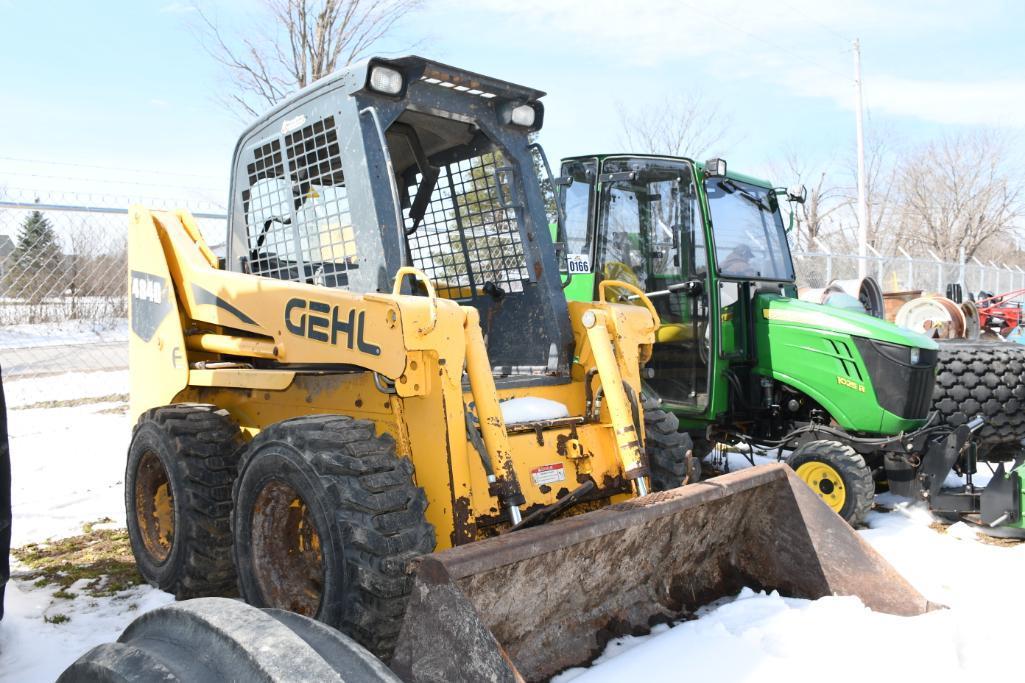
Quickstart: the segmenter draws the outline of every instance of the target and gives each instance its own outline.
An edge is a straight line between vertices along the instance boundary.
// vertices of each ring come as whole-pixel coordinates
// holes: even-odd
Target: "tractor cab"
[[[752,293],[768,289],[778,294],[794,288],[794,273],[776,188],[738,174],[727,175],[721,159],[700,165],[686,158],[612,155],[570,158],[563,162],[559,183],[564,215],[559,237],[566,242],[566,288],[569,299],[592,297],[597,283],[608,280],[626,282],[645,291],[662,319],[647,384],[656,395],[682,413],[708,413],[714,392],[711,349],[721,358],[738,363],[753,360],[749,336]],[[631,292],[609,285],[610,296],[631,300]]]

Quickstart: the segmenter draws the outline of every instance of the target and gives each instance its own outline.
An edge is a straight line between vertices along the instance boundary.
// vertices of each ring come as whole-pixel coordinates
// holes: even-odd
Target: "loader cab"
[[[478,309],[495,377],[508,382],[567,381],[573,341],[566,302],[562,295],[538,179],[535,173],[527,136],[540,129],[543,119],[542,92],[413,57],[390,60],[371,60],[321,80],[255,123],[242,137],[235,152],[227,268],[253,274],[363,292],[392,292],[394,274],[403,266],[416,267],[433,285],[438,295]],[[408,277],[403,292],[426,295],[423,283]]]
[[[753,299],[756,293],[770,290],[779,293],[793,288],[794,274],[776,191],[766,184],[686,159],[648,155],[596,155],[564,159],[559,182],[564,218],[558,232],[567,243],[567,256],[563,269],[568,299],[593,299],[602,280],[620,280],[637,286],[646,292],[662,318],[646,384],[678,413],[699,417],[716,415],[725,408],[727,390],[721,369],[753,362]],[[630,299],[625,289],[620,298]]]

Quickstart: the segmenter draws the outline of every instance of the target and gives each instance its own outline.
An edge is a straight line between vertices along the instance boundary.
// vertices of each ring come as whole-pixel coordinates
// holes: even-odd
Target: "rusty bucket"
[[[832,595],[856,595],[871,609],[897,615],[917,615],[929,610],[930,604],[784,465],[772,464],[749,469],[491,539],[425,556],[414,563],[414,586],[391,668],[405,681],[497,681],[544,680],[569,667],[589,663],[614,636],[647,631],[653,624],[684,618],[698,607],[747,587],[778,590],[782,595],[812,599]]]

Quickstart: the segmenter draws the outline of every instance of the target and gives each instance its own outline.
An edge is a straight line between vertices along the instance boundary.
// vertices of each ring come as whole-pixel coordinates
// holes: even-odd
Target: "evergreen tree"
[[[50,222],[39,210],[30,213],[19,229],[16,246],[11,255],[11,267],[7,279],[7,291],[9,295],[28,299],[33,302],[38,302],[48,295],[61,292],[51,292],[64,279],[61,271],[62,255],[56,234]]]

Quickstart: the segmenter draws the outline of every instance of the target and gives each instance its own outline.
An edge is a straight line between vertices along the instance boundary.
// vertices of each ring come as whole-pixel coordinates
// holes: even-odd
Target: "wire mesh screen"
[[[454,299],[475,299],[484,294],[485,286],[494,285],[506,293],[523,292],[523,283],[528,277],[524,252],[515,210],[503,206],[499,193],[509,198],[510,189],[505,179],[504,160],[499,152],[492,152],[480,156],[452,163],[442,168],[422,222],[407,238],[413,263],[442,288],[443,293]],[[417,182],[407,189],[411,203],[416,195],[422,178],[418,175]],[[406,217],[407,232],[413,230],[413,220]]]
[[[348,270],[357,267],[355,240],[342,168],[339,145],[333,117],[327,117],[285,135],[282,142],[276,139],[253,148],[253,161],[246,165],[250,186],[243,194],[249,236],[250,266],[253,273],[268,277],[335,287],[348,287]]]
[[[5,188],[0,198],[0,362],[5,380],[29,379],[45,375],[128,368],[127,283],[127,205],[138,201],[154,208],[187,208],[207,216],[197,220],[216,252],[223,242],[225,227],[223,208],[193,201],[95,195],[65,191],[24,190]]]

